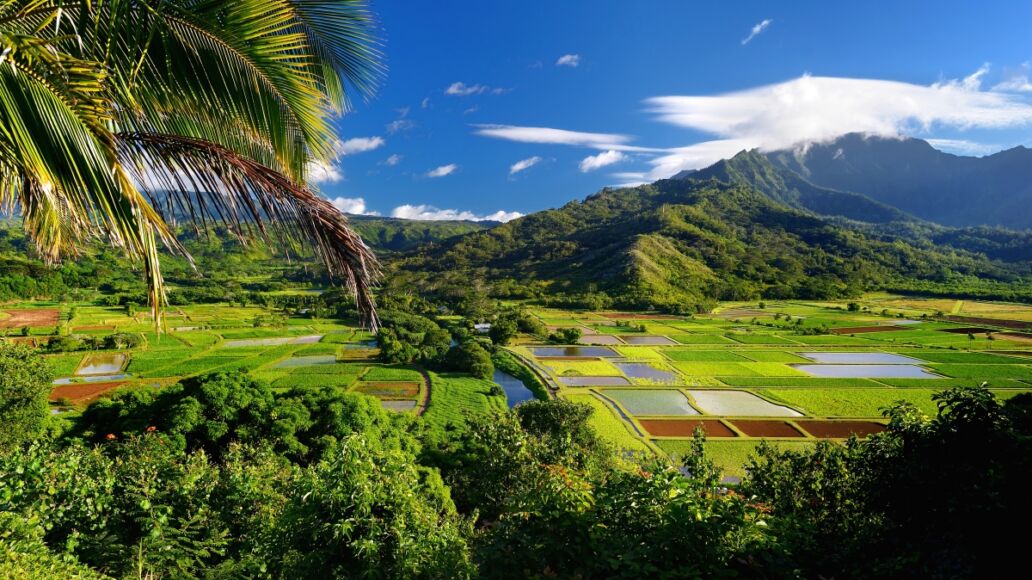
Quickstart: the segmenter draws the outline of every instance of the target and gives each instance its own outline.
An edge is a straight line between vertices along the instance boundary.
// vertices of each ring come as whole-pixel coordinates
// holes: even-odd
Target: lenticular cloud
[[[646,102],[663,122],[715,135],[718,139],[685,147],[653,160],[657,173],[683,169],[701,167],[700,163],[716,161],[706,153],[755,148],[770,150],[790,148],[808,143],[827,141],[851,132],[888,136],[926,132],[938,127],[961,129],[1014,127],[1032,122],[1032,104],[1026,96],[995,90],[981,91],[981,78],[988,70],[984,67],[969,77],[927,85],[881,80],[804,76],[787,82],[713,96],[667,96],[651,98]]]

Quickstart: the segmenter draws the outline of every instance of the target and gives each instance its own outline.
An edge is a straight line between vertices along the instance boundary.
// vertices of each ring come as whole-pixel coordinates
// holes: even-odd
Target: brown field
[[[13,309],[1,311],[8,316],[0,319],[0,328],[14,328],[48,326],[53,326],[58,323],[60,311],[57,309]]]
[[[809,420],[797,420],[796,423],[806,431],[815,437],[822,438],[847,438],[853,435],[863,437],[884,431],[885,425],[869,421],[831,421]]]
[[[410,398],[414,397],[419,394],[420,382],[400,382],[376,381],[374,382],[362,382],[354,389],[358,392],[374,396],[387,397]]]
[[[1032,322],[1017,320],[964,316],[949,315],[944,318],[949,321],[969,324],[988,325],[1001,327],[1018,330],[1022,330],[1028,328],[1032,328]]]
[[[1004,333],[998,333],[994,336],[1004,339],[1015,342],[1024,343],[1032,343],[1032,334],[1015,333],[1008,332]]]
[[[6,337],[2,340],[18,344],[22,344],[31,347],[37,347],[45,343],[49,340],[49,337]]]
[[[770,420],[733,420],[732,425],[750,437],[768,437],[791,438],[801,438],[805,435],[784,421]]]
[[[853,327],[835,328],[830,331],[831,334],[843,335],[854,334],[880,332],[896,331],[903,330],[901,327],[894,326],[865,326],[861,327]]]
[[[88,403],[98,398],[103,394],[123,386],[128,381],[115,381],[111,382],[81,383],[55,386],[48,397],[50,401],[55,402],[64,399],[68,400],[75,404]]]
[[[731,429],[718,420],[704,420],[682,419],[671,420],[663,419],[644,419],[639,421],[641,425],[650,435],[657,436],[680,437],[692,437],[696,427],[701,427],[707,437],[733,437],[737,436]]]

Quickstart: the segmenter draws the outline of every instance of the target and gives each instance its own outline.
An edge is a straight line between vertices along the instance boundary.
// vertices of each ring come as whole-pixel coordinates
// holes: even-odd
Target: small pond
[[[681,378],[677,374],[673,372],[657,368],[647,363],[619,363],[614,363],[624,374],[633,379],[641,379],[656,383],[676,384],[682,382]]]
[[[699,415],[698,411],[693,408],[684,394],[675,390],[623,390],[608,389],[600,392],[605,396],[617,401],[631,414],[637,416],[664,415],[664,416],[675,415],[681,416],[688,415]]]
[[[87,355],[75,374],[78,375],[92,375],[116,373],[122,369],[127,360],[127,355],[119,353],[112,354],[95,354]]]
[[[796,364],[790,366],[814,376],[829,378],[903,378],[934,379],[940,377],[927,371],[923,368],[915,365],[897,364],[866,365],[860,364]]]
[[[521,380],[503,371],[495,369],[493,377],[493,381],[497,384],[502,387],[506,395],[509,408],[514,408],[517,404],[534,399],[534,394],[525,385]]]
[[[381,403],[383,408],[394,411],[402,412],[414,410],[417,402],[414,400],[383,400]]]
[[[606,357],[615,358],[621,355],[609,348],[602,346],[565,346],[563,347],[534,347],[530,348],[531,352],[537,357]]]
[[[726,416],[788,417],[797,417],[802,415],[790,408],[772,403],[751,393],[743,391],[705,390],[689,390],[689,394],[693,397],[698,407],[706,414]]]
[[[375,339],[371,340],[357,343],[345,343],[343,346],[344,349],[371,349],[377,347],[377,341]]]
[[[288,358],[273,365],[272,368],[292,368],[319,365],[336,364],[337,360],[335,355],[315,355],[311,356],[303,356]]]
[[[857,365],[909,365],[920,364],[924,361],[896,354],[876,352],[805,352],[798,354],[815,362],[824,364]]]
[[[573,387],[596,386],[630,386],[631,384],[626,378],[620,377],[586,377],[580,376],[578,377],[559,377],[558,379],[563,385]]]
[[[678,343],[664,336],[642,336],[626,335],[622,337],[626,343],[632,345],[676,345]]]

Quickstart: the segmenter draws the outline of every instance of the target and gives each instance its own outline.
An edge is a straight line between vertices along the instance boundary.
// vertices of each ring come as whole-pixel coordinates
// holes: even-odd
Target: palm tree
[[[0,201],[7,211],[19,210],[41,256],[51,262],[76,253],[90,240],[105,239],[145,266],[156,323],[166,296],[158,259],[161,247],[188,257],[164,219],[171,214],[188,216],[197,228],[218,221],[243,238],[258,238],[291,246],[307,244],[354,294],[365,324],[377,326],[372,289],[379,272],[375,258],[339,211],[305,184],[311,164],[331,162],[337,140],[331,119],[350,110],[351,98],[371,96],[383,72],[373,18],[362,0],[0,0]]]

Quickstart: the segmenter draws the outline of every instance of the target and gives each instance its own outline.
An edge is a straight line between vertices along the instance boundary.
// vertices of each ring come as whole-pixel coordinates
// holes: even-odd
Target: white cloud
[[[325,183],[334,183],[343,180],[343,173],[338,166],[316,161],[312,161],[307,164],[307,181],[314,184]]]
[[[578,54],[564,54],[556,61],[555,66],[563,66],[570,67],[574,68],[579,66],[582,57]]]
[[[462,82],[455,82],[445,90],[445,94],[455,96],[467,96],[475,94],[480,94],[490,89],[487,86],[478,84],[470,85],[466,85]]]
[[[430,105],[430,98],[426,97],[421,101],[421,105],[420,105],[422,109],[427,109]]]
[[[589,156],[583,159],[579,165],[580,171],[585,172],[589,172],[626,160],[627,156],[623,153],[613,150],[609,150],[593,156]]]
[[[1032,123],[1032,103],[1020,94],[981,90],[981,80],[988,68],[983,67],[968,77],[922,85],[894,81],[804,76],[787,82],[716,96],[668,96],[647,100],[661,120],[674,125],[711,134],[720,138],[670,150],[651,161],[653,168],[649,176],[658,180],[681,170],[703,167],[743,149],[759,148],[763,150],[787,149],[809,143],[827,141],[850,132],[887,136],[927,133],[940,126],[958,129],[1015,127]]]
[[[483,136],[525,143],[556,144],[587,147],[601,149],[634,150],[633,146],[625,145],[631,138],[625,135],[615,134],[579,132],[553,128],[504,125],[476,125],[476,134]]]
[[[512,175],[523,171],[539,163],[543,159],[537,155],[532,157],[518,161],[510,166],[510,170],[509,174]]]
[[[355,215],[379,215],[379,213],[374,211],[368,211],[364,198],[353,198],[338,197],[329,199],[330,203],[340,211],[344,213]]]
[[[989,144],[960,139],[927,139],[928,143],[937,149],[953,154],[969,156],[984,156],[1001,150],[1003,147],[996,144]]]
[[[375,136],[373,137],[358,137],[349,139],[345,141],[338,141],[335,146],[335,151],[338,156],[344,156],[374,150],[382,146],[387,142],[381,137]]]
[[[432,178],[437,178],[447,176],[455,172],[458,168],[457,164],[449,164],[440,166],[429,171],[425,176]]]
[[[391,154],[387,159],[383,161],[383,165],[389,166],[391,167],[395,166],[399,164],[403,157],[398,154]]]
[[[399,119],[386,124],[386,130],[388,134],[394,134],[415,128],[416,124],[415,122],[408,119]]]
[[[773,19],[765,19],[752,27],[749,35],[741,41],[742,46],[746,45],[756,37],[763,32],[773,23]]]
[[[1032,63],[1025,62],[1014,70],[1010,71],[1006,76],[1005,80],[992,87],[994,91],[1032,93],[1032,81],[1030,81],[1030,68],[1032,68]]]
[[[448,220],[483,221],[497,221],[506,222],[523,216],[520,212],[499,211],[486,215],[477,215],[470,211],[451,209],[441,209],[427,204],[414,205],[406,204],[394,208],[391,213],[391,217],[414,220],[429,220],[433,221]]]

